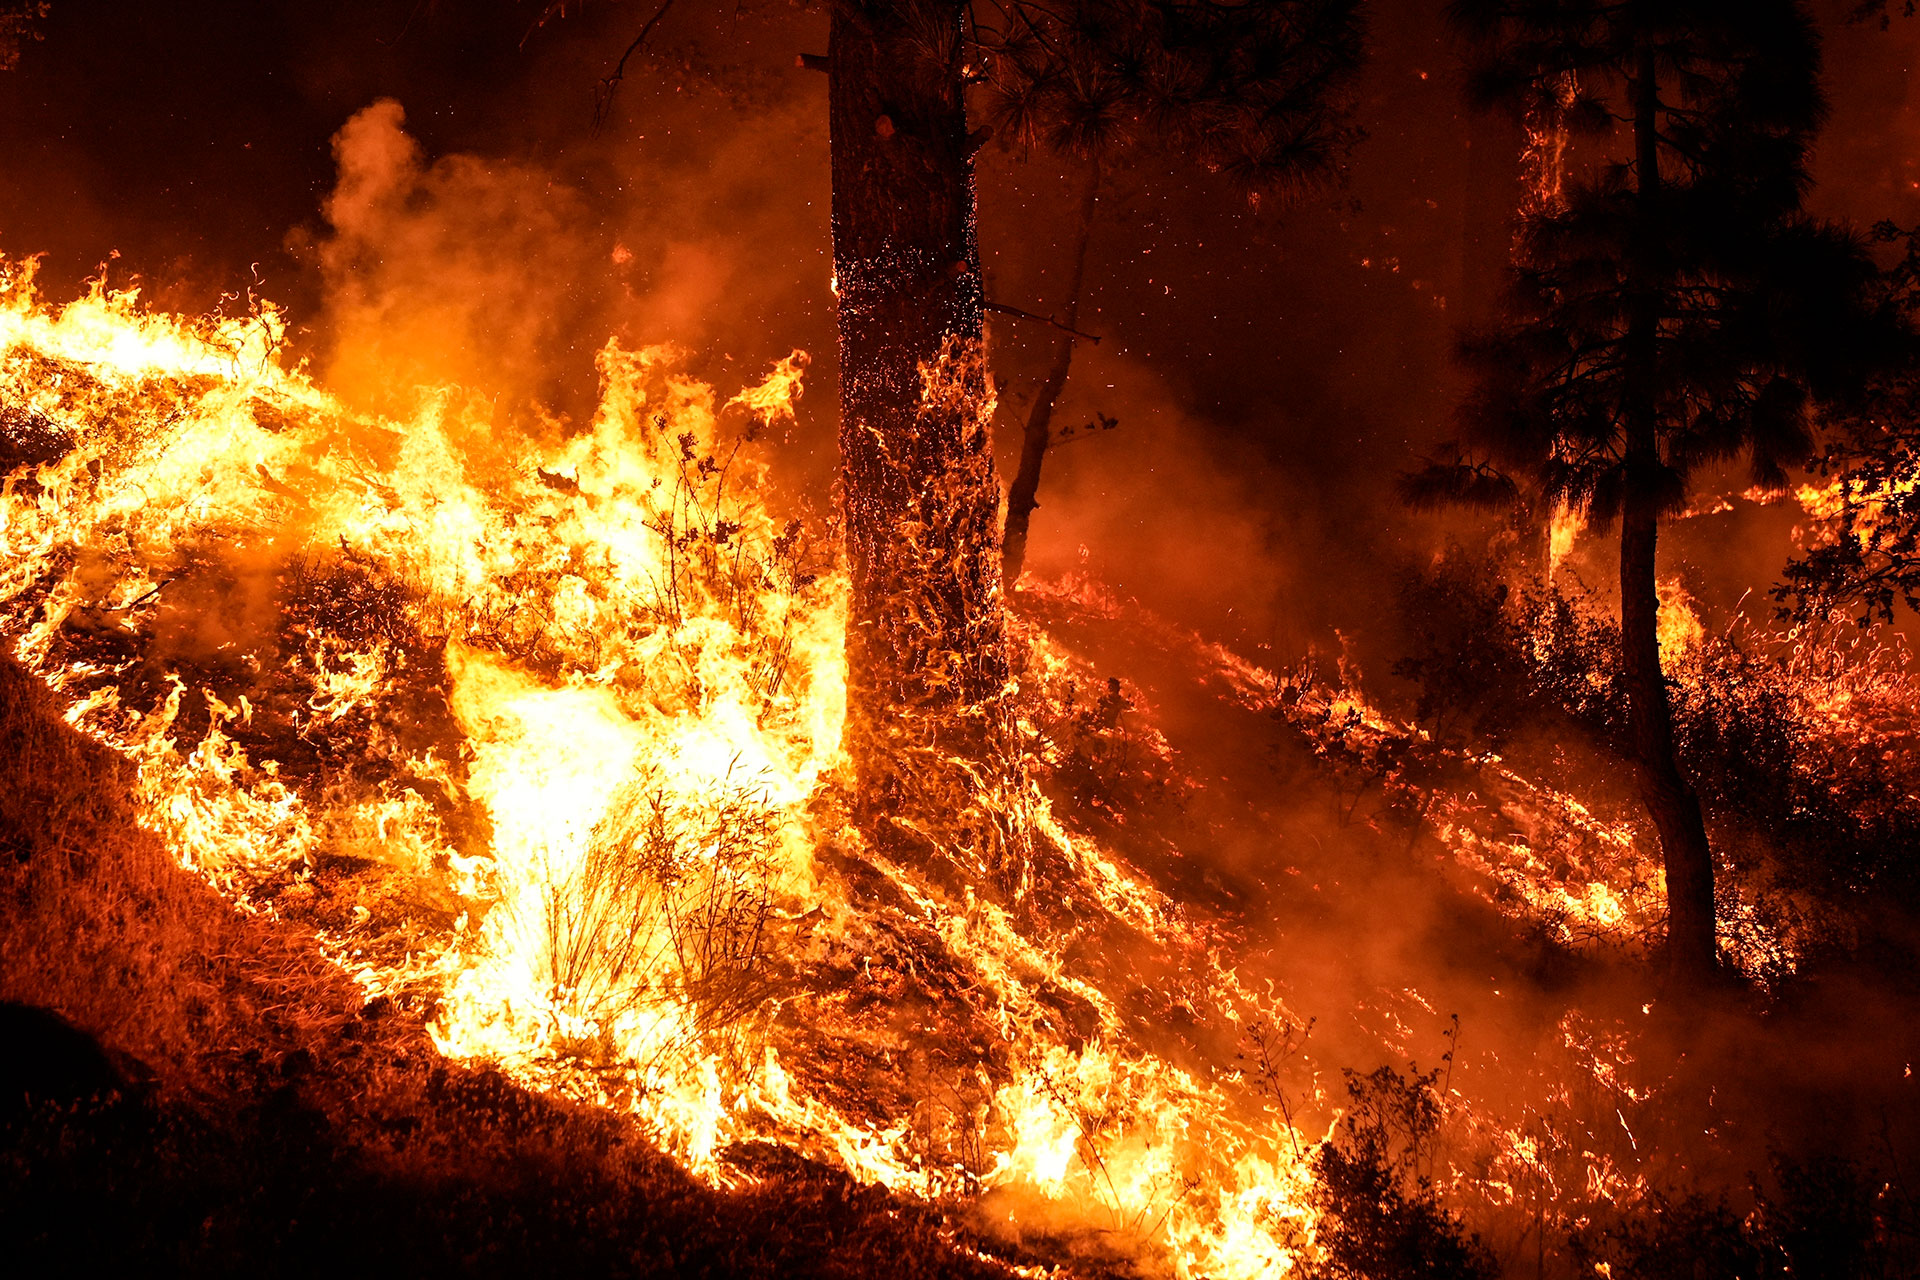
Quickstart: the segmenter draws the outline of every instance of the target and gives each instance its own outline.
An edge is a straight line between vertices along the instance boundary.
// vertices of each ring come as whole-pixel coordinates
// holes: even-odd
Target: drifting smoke
[[[1332,638],[1313,624],[1325,616],[1312,598],[1325,590],[1320,581],[1301,581],[1294,550],[1316,537],[1312,515],[1283,478],[1266,470],[1246,446],[1209,437],[1206,424],[1192,417],[1161,377],[1139,360],[1083,347],[1054,418],[1055,443],[1049,453],[1033,528],[1032,572],[1041,577],[1086,570],[1170,616],[1192,620],[1206,631],[1293,654]],[[1023,400],[1002,418],[1023,415]]]
[[[340,177],[323,210],[333,233],[317,247],[318,265],[326,286],[325,326],[332,339],[324,367],[326,381],[347,396],[375,405],[424,385],[455,383],[528,398],[552,395],[555,371],[567,369],[572,341],[602,304],[596,288],[613,266],[599,236],[587,232],[587,204],[581,196],[530,166],[455,154],[430,163],[405,129],[402,105],[384,99],[355,114],[332,142]]]
[[[708,152],[657,159],[643,146],[624,156],[589,140],[572,167],[594,166],[591,182],[616,188],[612,201],[532,160],[453,154],[431,160],[408,130],[402,104],[385,99],[358,111],[332,139],[338,182],[324,203],[325,235],[295,238],[323,280],[324,373],[330,385],[361,403],[391,407],[421,386],[462,385],[576,412],[592,407],[593,354],[609,335],[643,342],[672,342],[738,367],[775,352],[783,326],[817,347],[822,336],[806,307],[826,293],[826,268],[795,269],[820,253],[795,255],[784,248],[816,232],[807,202],[772,199],[771,186],[804,189],[779,167],[748,162],[774,136],[807,138],[785,112],[743,123],[737,135]]]

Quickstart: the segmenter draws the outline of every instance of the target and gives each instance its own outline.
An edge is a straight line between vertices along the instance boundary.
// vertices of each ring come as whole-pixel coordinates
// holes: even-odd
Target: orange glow
[[[834,550],[774,510],[766,481],[802,390],[807,357],[796,351],[751,385],[720,392],[687,376],[681,352],[605,346],[598,408],[573,426],[440,387],[403,418],[353,409],[276,355],[286,328],[277,312],[202,321],[157,314],[104,289],[59,308],[34,298],[31,265],[0,262],[0,397],[72,447],[0,492],[0,623],[19,658],[68,699],[68,720],[133,761],[144,819],[180,859],[246,909],[300,918],[303,887],[350,863],[328,892],[367,891],[352,925],[311,921],[333,959],[367,990],[415,1013],[449,1058],[495,1064],[524,1085],[624,1113],[700,1177],[736,1182],[735,1143],[773,1141],[898,1192],[965,1205],[1010,1231],[1093,1237],[1161,1274],[1231,1278],[1288,1274],[1325,1254],[1313,1162],[1342,1116],[1315,1073],[1281,1106],[1225,1044],[1305,1021],[1247,947],[1185,908],[1030,792],[1019,805],[1041,874],[1026,902],[989,901],[862,843],[846,821],[844,581]],[[1092,581],[1032,582],[1023,598],[1148,638],[1212,697],[1294,735],[1328,776],[1359,777],[1395,816],[1392,846],[1468,897],[1571,950],[1646,951],[1664,928],[1665,892],[1655,835],[1637,807],[1438,739],[1370,699],[1346,661],[1269,668],[1158,619]],[[1656,1158],[1642,1121],[1661,1089],[1622,1022],[1557,1012],[1529,1054],[1476,1058],[1472,1076],[1420,1084],[1454,1141],[1430,1173],[1450,1204],[1531,1228],[1646,1195]],[[1839,740],[1869,741],[1905,690],[1904,657],[1875,638],[1774,636],[1794,718]],[[1025,637],[1017,710],[1026,741],[1044,740],[1060,689],[1100,690],[1106,675],[1036,626]],[[1352,1026],[1391,1057],[1430,1056],[1426,1029],[1450,1012],[1433,991],[1355,984]],[[1798,963],[1803,939],[1731,881],[1721,940],[1727,960],[1759,978]],[[1661,583],[1661,641],[1679,704],[1698,697],[1716,644],[1677,582]],[[1184,766],[1144,695],[1127,698],[1128,748],[1177,788]],[[1160,999],[1176,988],[1202,1047],[1168,1031]]]

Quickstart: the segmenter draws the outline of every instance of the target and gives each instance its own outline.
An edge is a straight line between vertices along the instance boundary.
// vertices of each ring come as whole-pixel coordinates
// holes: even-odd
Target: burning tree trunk
[[[1711,974],[1715,968],[1714,871],[1700,802],[1678,767],[1671,710],[1658,647],[1655,563],[1658,515],[1644,494],[1629,494],[1623,516],[1620,571],[1622,599],[1622,665],[1633,747],[1637,758],[1640,792],[1659,833],[1664,863],[1669,910],[1668,961],[1676,977],[1690,987]]]
[[[1711,973],[1716,964],[1713,865],[1700,802],[1678,767],[1668,688],[1659,653],[1656,560],[1661,484],[1658,345],[1661,301],[1655,261],[1661,187],[1657,123],[1660,107],[1654,46],[1646,42],[1640,52],[1633,90],[1636,188],[1640,227],[1632,272],[1623,355],[1625,360],[1623,492],[1620,565],[1622,664],[1631,733],[1642,797],[1660,835],[1669,903],[1668,960],[1675,977],[1692,986]]]
[[[1011,589],[1022,573],[1032,511],[1037,507],[1037,491],[1051,436],[1051,415],[1069,376],[1077,335],[1071,331],[1076,327],[1100,177],[1100,166],[1096,158],[1087,169],[1072,252],[1066,308],[1049,373],[1041,387],[1025,425],[1020,465],[1009,489],[1002,549],[1003,581]]]
[[[998,498],[987,426],[992,406],[984,359],[970,136],[963,97],[961,5],[952,0],[842,0],[833,7],[829,58],[834,269],[839,302],[842,482],[852,598],[848,629],[848,748],[855,766],[858,808],[868,816],[927,807],[929,762],[985,758],[993,750],[1008,665],[1004,644],[998,550]]]

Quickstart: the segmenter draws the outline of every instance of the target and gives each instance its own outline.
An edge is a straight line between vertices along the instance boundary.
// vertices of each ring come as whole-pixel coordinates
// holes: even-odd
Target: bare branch
[[[1087,340],[1097,345],[1102,341],[1100,337],[1062,323],[1049,316],[1038,314],[1005,304],[990,301],[982,303],[983,309],[991,312],[1010,315],[1042,322],[1062,331]]]
[[[623,53],[611,74],[597,83],[594,125],[596,131],[604,122],[618,87],[624,77],[625,67],[632,56],[642,48],[654,29],[673,7],[674,0],[664,0]]]

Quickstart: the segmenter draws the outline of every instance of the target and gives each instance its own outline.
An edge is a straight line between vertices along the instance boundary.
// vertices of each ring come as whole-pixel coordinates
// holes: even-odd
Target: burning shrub
[[[774,912],[775,858],[780,821],[764,790],[728,777],[711,793],[691,799],[674,794],[649,770],[615,798],[596,827],[578,871],[546,884],[544,920],[554,1001],[600,1030],[665,1007],[691,1011],[685,1033],[710,1045],[727,1038],[764,1005],[772,990],[766,946]],[[659,1052],[688,1047],[672,1043],[657,1046]]]
[[[1394,672],[1417,686],[1417,717],[1436,737],[1458,744],[1499,751],[1525,729],[1541,730],[1570,722],[1609,746],[1625,750],[1625,708],[1613,667],[1619,644],[1618,626],[1588,598],[1566,596],[1557,585],[1530,583],[1515,591],[1505,564],[1469,555],[1455,544],[1431,569],[1404,578],[1399,597],[1409,629],[1409,653],[1394,665]]]
[[[1683,754],[1708,800],[1762,833],[1785,855],[1783,870],[1795,886],[1833,897],[1854,897],[1875,884],[1895,890],[1911,905],[1916,879],[1910,851],[1920,834],[1920,755],[1920,708],[1906,672],[1909,658],[1903,642],[1877,630],[1864,633],[1847,620],[1831,619],[1774,631],[1743,621],[1688,653],[1677,668]]]

